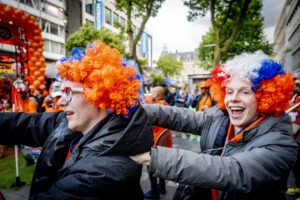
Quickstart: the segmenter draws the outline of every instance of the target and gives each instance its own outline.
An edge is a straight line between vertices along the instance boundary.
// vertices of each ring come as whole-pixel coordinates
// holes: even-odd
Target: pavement
[[[175,132],[173,134],[173,148],[185,149],[190,150],[196,152],[200,152],[200,148],[199,143],[197,140],[190,141],[188,137],[184,134],[183,134]],[[17,190],[0,189],[0,192],[2,192],[6,200],[24,200],[28,199],[29,195],[30,185],[26,185]],[[176,189],[177,185],[177,184],[171,181],[166,181],[166,195],[161,195],[160,199],[163,200],[171,200]],[[144,165],[140,182],[143,190],[145,192],[146,192],[150,190],[150,182],[148,178],[148,175],[146,167]]]

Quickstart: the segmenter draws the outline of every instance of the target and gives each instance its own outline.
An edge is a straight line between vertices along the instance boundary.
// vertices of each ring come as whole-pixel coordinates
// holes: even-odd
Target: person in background
[[[61,83],[57,81],[56,81],[51,84],[49,91],[50,94],[46,97],[45,97],[43,105],[44,109],[45,107],[45,112],[58,112],[63,109],[57,103],[62,94],[61,91]]]
[[[187,107],[185,108],[189,107],[186,105],[184,97],[183,97],[180,95],[178,95],[175,101],[175,102],[174,106],[181,107]]]
[[[205,80],[200,83],[199,87],[201,91],[199,95],[198,94],[192,103],[191,107],[194,108],[196,108],[196,111],[201,112],[205,111],[203,110],[212,106],[216,104],[215,103],[211,97],[210,92],[210,80]]]
[[[166,84],[162,83],[157,86],[159,86],[163,87],[165,92],[164,95],[164,100],[169,104],[167,105],[173,106],[175,103],[175,98],[173,94],[171,93]]]
[[[3,110],[0,112],[12,112],[12,104],[10,100],[8,99],[3,99]],[[4,154],[5,149],[5,145],[0,145],[0,158],[2,158]]]
[[[64,110],[60,112],[27,114],[29,113],[0,113],[0,144],[24,144],[32,146],[42,146],[43,150],[37,162],[31,186],[29,199],[50,199],[84,199],[97,200],[124,199],[143,200],[143,192],[140,185],[142,167],[128,157],[148,151],[153,144],[152,125],[143,123],[147,120],[139,103],[140,96],[138,92],[140,87],[139,81],[134,68],[129,66],[123,66],[121,55],[118,50],[110,48],[102,42],[97,41],[87,46],[86,50],[73,49],[74,55],[70,57],[61,59],[57,64],[57,77],[62,81],[61,96],[58,103]]]
[[[149,165],[148,172],[154,176],[188,185],[189,188],[196,186],[203,189],[196,197],[191,193],[185,192],[186,199],[199,199],[228,200],[241,199],[246,200],[263,199],[282,200],[286,199],[287,180],[290,171],[297,160],[298,146],[292,137],[292,126],[289,115],[284,112],[289,106],[289,101],[292,97],[294,84],[291,73],[285,72],[282,66],[267,56],[261,51],[253,53],[246,53],[236,56],[224,64],[213,69],[211,93],[218,105],[204,110],[204,112],[194,112],[188,109],[158,105],[143,104],[146,113],[153,125],[184,132],[192,132],[201,134],[201,153],[199,154],[186,150],[157,147],[148,152],[130,157],[139,163]]]
[[[151,185],[151,189],[147,192],[144,194],[144,198],[147,199],[151,199],[153,200],[160,199],[160,194],[164,195],[166,194],[165,181],[166,180],[159,178],[157,181],[157,178],[149,174],[149,178]],[[154,141],[154,146],[158,145],[161,146],[172,148],[172,138],[171,133],[170,131],[163,128],[156,126],[152,126]],[[164,88],[160,86],[156,86],[151,90],[150,94],[151,95],[146,97],[146,103],[168,105],[168,104],[164,99]],[[164,142],[159,144],[157,143],[160,137],[165,137],[165,141]],[[166,135],[167,136],[162,136],[162,134]]]
[[[27,88],[26,85],[23,80],[19,79],[18,79],[13,83],[13,87],[16,88],[15,99],[16,99],[14,103],[15,108],[14,112],[34,113],[38,112],[37,111],[38,106],[37,102],[34,97],[30,96],[30,92]],[[32,153],[33,148],[29,146],[21,144],[20,147],[22,155],[26,162],[26,166],[30,166],[35,164],[35,159],[33,155],[32,157],[31,151]]]
[[[33,97],[36,102],[37,106],[37,112],[44,112],[45,110],[45,108],[43,108],[43,104],[44,100],[43,91],[39,88],[38,88],[34,90],[34,93],[32,97]]]
[[[196,101],[197,104],[196,97],[197,99],[198,95],[201,95],[201,90],[200,92],[199,86],[200,85],[196,84],[194,85],[193,86],[193,91],[189,100],[189,106],[190,108],[195,109],[196,112],[196,109],[191,106],[194,101]]]

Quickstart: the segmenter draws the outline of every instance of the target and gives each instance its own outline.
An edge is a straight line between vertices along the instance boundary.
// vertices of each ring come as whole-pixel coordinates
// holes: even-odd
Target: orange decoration
[[[0,18],[2,23],[7,23],[12,20],[13,25],[18,26],[23,28],[26,35],[28,39],[29,44],[31,44],[27,50],[28,52],[28,64],[24,65],[25,69],[30,74],[25,75],[24,79],[28,84],[30,89],[33,90],[37,88],[45,89],[45,84],[40,84],[45,82],[45,76],[44,78],[45,71],[45,59],[43,56],[43,46],[44,48],[43,39],[41,33],[41,29],[33,16],[30,15],[22,10],[17,9],[11,6],[6,5],[0,2]]]

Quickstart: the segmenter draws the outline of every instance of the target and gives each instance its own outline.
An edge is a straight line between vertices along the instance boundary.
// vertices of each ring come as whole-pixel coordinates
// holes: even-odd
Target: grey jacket
[[[218,189],[218,199],[285,199],[287,179],[290,170],[296,160],[298,148],[296,142],[291,138],[292,128],[289,116],[285,114],[279,117],[275,117],[269,116],[263,121],[255,127],[245,132],[241,142],[236,144],[231,142],[226,143],[223,152],[223,157],[219,156],[215,156],[203,153],[199,154],[184,150],[162,148],[164,147],[153,148],[151,152],[151,163],[149,169],[150,174],[169,180],[185,184],[195,185],[206,188],[214,188]],[[210,153],[215,149],[215,144],[216,138],[222,135],[226,137],[227,128],[221,127],[229,123],[228,116],[216,107],[208,109],[204,112],[195,112],[188,109],[157,105],[142,105],[154,124],[178,131],[201,134],[201,150]]]

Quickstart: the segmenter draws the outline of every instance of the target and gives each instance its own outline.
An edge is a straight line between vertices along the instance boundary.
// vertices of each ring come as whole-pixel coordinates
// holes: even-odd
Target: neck
[[[83,134],[85,135],[95,126],[101,121],[108,115],[105,110],[100,110],[99,113],[98,111],[96,115],[95,113],[95,116],[87,125],[82,131]]]
[[[243,127],[234,126],[233,129],[234,127],[234,133],[237,134],[242,130],[245,129],[253,123],[257,122],[255,121],[258,120],[259,116],[256,116],[252,121]]]

